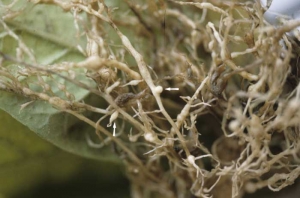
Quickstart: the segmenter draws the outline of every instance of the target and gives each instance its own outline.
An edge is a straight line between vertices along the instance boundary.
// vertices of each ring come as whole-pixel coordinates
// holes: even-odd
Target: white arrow
[[[164,89],[168,91],[175,90],[179,90],[179,88],[169,88],[171,87]]]
[[[116,125],[114,121],[113,130],[113,136],[115,136]]]

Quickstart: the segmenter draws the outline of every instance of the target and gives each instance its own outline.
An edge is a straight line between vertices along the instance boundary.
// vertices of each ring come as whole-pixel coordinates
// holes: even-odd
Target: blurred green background
[[[6,113],[0,110],[0,198],[14,198],[23,197],[21,198],[48,197],[81,198],[85,197],[89,198],[96,197],[129,197],[129,187],[128,182],[124,176],[124,171],[121,165],[109,162],[88,159],[65,152],[40,138],[24,126],[16,121]]]

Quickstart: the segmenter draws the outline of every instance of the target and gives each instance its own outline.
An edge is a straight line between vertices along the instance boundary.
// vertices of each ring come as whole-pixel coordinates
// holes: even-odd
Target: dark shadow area
[[[124,169],[122,165],[111,162],[99,161],[78,158],[78,160],[82,160],[79,165],[74,173],[68,176],[63,174],[59,177],[53,177],[51,171],[46,169],[43,173],[44,177],[38,184],[15,192],[10,198],[84,198],[130,198],[130,187],[128,179],[125,176]],[[56,170],[60,165],[52,165],[48,162],[49,169],[53,169],[59,172],[62,170]],[[73,160],[75,167],[77,162]],[[72,165],[72,160],[68,163]],[[45,165],[47,166],[47,161],[45,161]]]
[[[21,192],[11,198],[36,198],[40,197],[47,198],[54,198],[52,197],[61,198],[106,198],[110,198],[129,197],[129,184],[127,180],[123,177],[116,178],[116,180],[112,180],[106,181],[98,175],[91,172],[89,173],[85,172],[81,172],[71,177],[67,182],[58,183],[50,181],[46,181],[35,188],[29,190],[25,192]]]
[[[255,193],[251,194],[246,194],[243,198],[281,198],[299,198],[300,196],[300,181],[298,178],[293,185],[287,187],[280,191],[276,192],[274,192],[268,189],[269,188],[264,188],[260,190]]]

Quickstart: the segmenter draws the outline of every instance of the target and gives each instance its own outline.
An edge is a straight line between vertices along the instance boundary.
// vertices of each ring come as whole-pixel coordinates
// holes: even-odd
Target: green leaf
[[[53,107],[45,101],[33,101],[21,95],[0,91],[0,108],[7,112],[17,120],[41,137],[61,148],[75,154],[98,159],[119,161],[115,154],[111,152],[112,149],[110,145],[100,149],[91,148],[87,143],[86,135],[94,133],[93,129],[85,123],[66,113],[58,110]],[[76,45],[84,46],[86,41],[81,37],[77,37],[73,19],[70,13],[66,13],[62,10],[54,6],[44,5],[30,6],[26,5],[24,12],[13,20],[6,22],[29,48],[33,50],[39,64],[44,64],[59,63],[65,61],[77,62],[83,60],[84,56],[80,52],[76,50]],[[42,77],[51,87],[54,95],[66,99],[65,92],[57,88],[58,83],[65,85],[68,92],[72,94],[77,101],[84,100],[89,95],[89,91],[83,89],[55,75],[51,77]],[[0,41],[0,47],[1,51],[12,56],[16,54],[17,41],[4,33]],[[35,76],[22,79],[22,83],[37,91],[43,90]],[[95,86],[91,80],[86,77],[83,70],[76,70],[76,79],[91,86]],[[20,69],[20,65],[8,65],[7,68],[17,76],[16,70]],[[19,7],[24,7],[25,3],[17,5]],[[4,30],[1,26],[0,33]],[[23,104],[25,108],[21,108]]]
[[[27,106],[21,110],[21,104],[24,104],[30,101],[30,100],[24,97],[11,93],[3,92],[3,90],[0,94],[0,108],[7,112],[20,122],[28,127],[37,134],[41,137],[47,140],[63,149],[76,154],[88,157],[105,160],[116,160],[116,156],[111,152],[112,148],[108,146],[101,149],[90,148],[87,143],[85,136],[88,132],[92,132],[94,130],[86,124],[72,116],[66,113],[58,111],[46,102],[42,101],[35,101]]]

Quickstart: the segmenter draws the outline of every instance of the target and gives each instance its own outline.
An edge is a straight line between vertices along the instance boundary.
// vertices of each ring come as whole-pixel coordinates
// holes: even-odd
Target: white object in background
[[[264,14],[264,18],[270,23],[274,25],[275,25],[278,23],[278,19],[282,17],[282,18],[291,19],[299,19],[300,21],[300,0],[273,0],[269,8]],[[260,0],[263,7],[266,7],[267,5],[267,0]],[[300,30],[300,26],[296,29]]]

